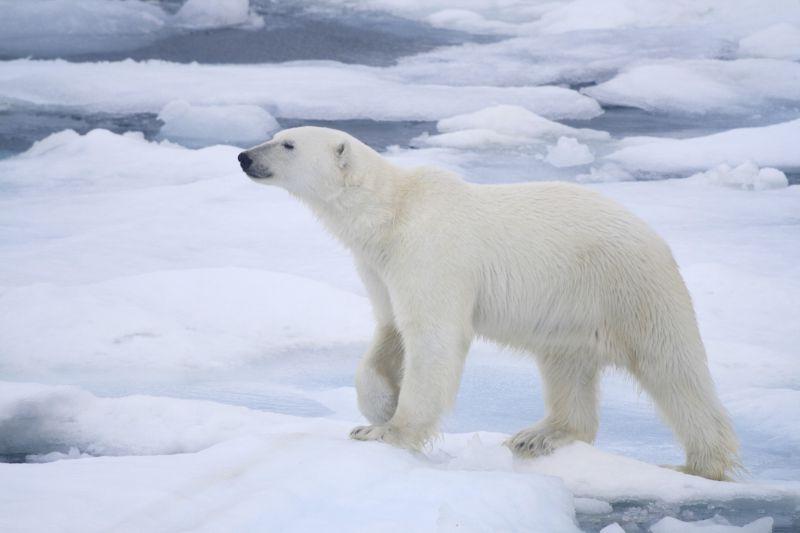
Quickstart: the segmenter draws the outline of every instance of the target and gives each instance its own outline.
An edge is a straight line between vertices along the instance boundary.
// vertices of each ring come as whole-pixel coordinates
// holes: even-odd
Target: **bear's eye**
[[[282,145],[285,149],[289,150],[293,150],[294,148],[294,144],[291,142],[285,141],[287,142],[283,142]]]

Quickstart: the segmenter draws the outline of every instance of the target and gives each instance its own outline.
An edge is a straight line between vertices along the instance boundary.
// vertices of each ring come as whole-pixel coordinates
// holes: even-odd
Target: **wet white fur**
[[[376,327],[373,341],[358,370],[356,380],[360,410],[373,425],[353,429],[353,438],[379,440],[417,449],[436,433],[439,419],[455,400],[470,343],[476,335],[533,355],[543,378],[547,416],[511,438],[507,444],[519,455],[536,457],[577,439],[592,443],[598,428],[598,380],[601,369],[610,365],[628,370],[651,397],[684,446],[687,455],[686,472],[722,480],[737,464],[737,440],[715,392],[689,295],[668,247],[647,225],[618,204],[584,187],[558,182],[499,185],[472,185],[453,174],[436,168],[399,169],[359,141],[337,130],[306,127],[281,131],[273,140],[247,151],[254,161],[251,173],[257,182],[281,186],[305,202],[334,235],[351,249],[374,308]]]

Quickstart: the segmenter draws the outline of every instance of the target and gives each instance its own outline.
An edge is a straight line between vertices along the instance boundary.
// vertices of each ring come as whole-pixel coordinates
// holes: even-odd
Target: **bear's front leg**
[[[506,444],[515,455],[522,457],[535,457],[549,454],[561,447],[577,440],[593,443],[598,427],[598,400],[597,391],[599,376],[599,367],[596,359],[580,351],[563,350],[539,354],[537,361],[542,378],[547,415],[542,421],[530,428],[521,431],[509,439]]]
[[[424,327],[416,323],[400,327],[405,350],[402,381],[396,411],[387,423],[355,428],[351,433],[351,437],[358,440],[379,440],[402,448],[419,449],[436,433],[440,417],[454,402],[459,386],[465,358],[472,337],[466,324],[442,324],[441,320]]]
[[[397,404],[402,376],[403,352],[403,344],[399,333],[392,324],[377,325],[372,344],[358,367],[356,374],[356,386],[359,410],[371,424],[385,424],[394,415]]]

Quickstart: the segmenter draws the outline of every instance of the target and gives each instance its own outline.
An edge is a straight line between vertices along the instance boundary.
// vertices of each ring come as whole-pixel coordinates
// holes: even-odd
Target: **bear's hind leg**
[[[531,457],[550,454],[559,447],[577,440],[593,442],[598,428],[598,400],[597,393],[599,374],[599,365],[593,356],[567,352],[565,353],[551,353],[537,357],[537,361],[543,384],[547,414],[545,418],[532,427],[521,431],[509,439],[506,444],[516,455]]]
[[[715,480],[728,479],[729,474],[740,468],[738,457],[738,443],[729,419],[715,392],[713,382],[708,369],[702,345],[698,339],[694,351],[684,347],[677,347],[668,354],[649,358],[631,371],[652,398],[657,408],[683,445],[686,453],[686,465],[681,469],[687,473]]]

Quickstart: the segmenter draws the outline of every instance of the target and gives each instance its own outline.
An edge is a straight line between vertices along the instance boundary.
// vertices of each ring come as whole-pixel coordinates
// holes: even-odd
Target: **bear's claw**
[[[357,440],[366,441],[372,440],[383,441],[389,431],[388,427],[379,425],[377,426],[373,425],[371,426],[359,426],[353,429],[350,433],[350,438]]]
[[[566,431],[545,426],[538,428],[531,428],[521,431],[505,442],[505,445],[510,448],[515,455],[522,457],[535,457],[549,455],[558,448],[575,440],[575,438]]]

